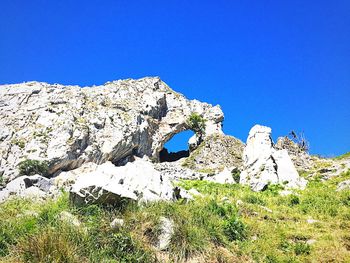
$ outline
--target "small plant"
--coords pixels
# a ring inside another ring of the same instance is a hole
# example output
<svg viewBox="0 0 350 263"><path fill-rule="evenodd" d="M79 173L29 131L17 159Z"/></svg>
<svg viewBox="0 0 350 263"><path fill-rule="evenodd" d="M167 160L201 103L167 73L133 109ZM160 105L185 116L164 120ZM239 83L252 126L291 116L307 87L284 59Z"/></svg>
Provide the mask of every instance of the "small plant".
<svg viewBox="0 0 350 263"><path fill-rule="evenodd" d="M266 205L266 204L262 198L253 194L250 194L246 196L242 199L248 203L253 204L262 205L262 206Z"/></svg>
<svg viewBox="0 0 350 263"><path fill-rule="evenodd" d="M3 174L4 173L0 172L0 186L4 185L4 181Z"/></svg>
<svg viewBox="0 0 350 263"><path fill-rule="evenodd" d="M28 159L23 161L18 164L19 174L22 175L33 175L38 174L44 176L48 174L49 166L48 168L48 164L46 161L42 161L36 160Z"/></svg>
<svg viewBox="0 0 350 263"><path fill-rule="evenodd" d="M245 224L241 221L235 216L233 216L225 222L224 228L224 232L230 241L236 241L234 240L242 241L246 239L247 237L247 232Z"/></svg>
<svg viewBox="0 0 350 263"><path fill-rule="evenodd" d="M284 190L284 186L280 184L271 184L269 183L266 187L264 191L268 193L271 193L273 195L278 195L279 193L279 191ZM285 181L284 184L286 184Z"/></svg>
<svg viewBox="0 0 350 263"><path fill-rule="evenodd" d="M233 180L237 183L239 183L240 179L240 172L236 167L233 171L232 169L232 172L231 172Z"/></svg>
<svg viewBox="0 0 350 263"><path fill-rule="evenodd" d="M301 132L297 134L296 132L292 130L289 134L289 139L296 143L300 151L307 152L308 152L310 147L309 148L309 143L305 137L304 133Z"/></svg>
<svg viewBox="0 0 350 263"><path fill-rule="evenodd" d="M22 139L14 139L10 142L13 144L18 146L19 148L24 149L25 147L25 141Z"/></svg>
<svg viewBox="0 0 350 263"><path fill-rule="evenodd" d="M196 113L192 113L189 117L186 123L189 128L190 129L194 131L198 136L200 143L202 140L203 136L205 133L206 123L205 125L206 120L203 117Z"/></svg>
<svg viewBox="0 0 350 263"><path fill-rule="evenodd" d="M311 250L311 246L308 244L303 242L299 242L294 245L294 251L296 255L297 255L308 254L306 255L310 254Z"/></svg>
<svg viewBox="0 0 350 263"><path fill-rule="evenodd" d="M294 195L291 195L289 199L289 204L290 206L294 206L300 204L300 200L298 196Z"/></svg>

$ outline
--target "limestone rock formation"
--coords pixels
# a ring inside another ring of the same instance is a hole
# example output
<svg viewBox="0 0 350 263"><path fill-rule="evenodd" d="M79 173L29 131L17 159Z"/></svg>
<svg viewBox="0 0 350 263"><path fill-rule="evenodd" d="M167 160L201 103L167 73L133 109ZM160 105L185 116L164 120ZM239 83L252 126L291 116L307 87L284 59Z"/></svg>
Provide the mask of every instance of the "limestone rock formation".
<svg viewBox="0 0 350 263"><path fill-rule="evenodd" d="M216 133L222 134L221 128L223 119L223 114L219 106L214 106L194 100L188 100L182 95L173 91L163 82L158 78L149 78L135 80L130 79L110 82L103 85L90 87L66 86L56 84L52 85L46 83L36 82L0 86L0 175L7 181L12 180L19 175L17 167L19 162L28 159L47 161L49 165L49 175L79 167L84 163L89 162L100 164L110 161L116 164L124 164L134 155L141 157L148 156L156 160L165 143L177 133L190 128L186 126L186 120L191 113L195 112L206 119L206 136Z"/></svg>
<svg viewBox="0 0 350 263"><path fill-rule="evenodd" d="M246 146L243 153L243 161L244 169L240 176L240 183L250 185L254 191L259 191L264 189L269 184L281 184L291 188L301 188L305 187L306 183L305 179L300 178L286 150L275 150L271 135L271 128L258 125L256 125L250 130Z"/></svg>
<svg viewBox="0 0 350 263"><path fill-rule="evenodd" d="M133 162L128 163L124 166L116 167L110 161L96 167L96 169L86 173L80 174L73 185L70 192L73 202L77 204L100 203L118 204L122 202L137 201L144 202L164 200L170 200L174 199L174 188L171 182L167 177L163 177L159 172L155 170L150 162L144 159L138 159Z"/></svg>
<svg viewBox="0 0 350 263"><path fill-rule="evenodd" d="M191 152L191 154L188 158L183 161L182 165L191 169L198 171L214 173L222 171L225 167L229 168L234 167L238 168L242 168L242 155L244 144L238 139L232 136L215 133L207 136L197 149ZM193 138L191 138L189 143L192 143Z"/></svg>
<svg viewBox="0 0 350 263"><path fill-rule="evenodd" d="M275 145L275 149L280 150L284 149L287 150L290 157L293 163L298 171L304 171L308 170L312 167L313 163L311 156L297 144L287 137L286 136L284 137L279 137Z"/></svg>

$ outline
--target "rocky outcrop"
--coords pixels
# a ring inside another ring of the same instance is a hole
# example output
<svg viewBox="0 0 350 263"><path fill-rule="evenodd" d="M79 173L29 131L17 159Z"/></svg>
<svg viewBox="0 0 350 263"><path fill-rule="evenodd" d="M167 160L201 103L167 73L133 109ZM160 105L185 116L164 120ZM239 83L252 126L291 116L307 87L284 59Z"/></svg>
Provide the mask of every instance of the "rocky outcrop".
<svg viewBox="0 0 350 263"><path fill-rule="evenodd" d="M255 125L250 131L243 154L243 161L244 169L240 176L240 183L249 185L255 191L259 191L265 189L268 184L281 184L289 188L302 188L306 186L306 181L300 177L293 164L288 154L287 150L275 150L271 136L271 128L259 125Z"/></svg>
<svg viewBox="0 0 350 263"><path fill-rule="evenodd" d="M37 198L41 199L47 197L53 189L50 181L46 178L39 175L35 175L31 176L21 176L12 181L8 183L4 189L0 191L0 203L4 201L13 196L17 196L27 198Z"/></svg>
<svg viewBox="0 0 350 263"><path fill-rule="evenodd" d="M242 155L244 144L238 139L234 137L217 133L207 136L197 149L191 152L190 156L183 161L182 165L193 170L212 173L216 173L222 171L225 167L230 168L235 167L241 169L243 164L242 161ZM191 140L189 143L193 143Z"/></svg>
<svg viewBox="0 0 350 263"><path fill-rule="evenodd" d="M276 144L274 145L275 149L279 150L283 150L283 149L287 150L290 157L294 165L298 171L304 171L308 170L312 167L313 163L313 161L310 155L296 143L287 137L286 136L284 137L279 137L277 140Z"/></svg>
<svg viewBox="0 0 350 263"><path fill-rule="evenodd" d="M51 176L60 171L72 170L88 162L99 164L109 161L117 165L124 164L134 155L140 157L147 156L156 160L165 143L177 133L189 129L185 121L194 111L206 119L206 135L209 136L214 133L222 133L221 129L223 118L223 114L219 106L214 106L194 100L188 100L182 95L173 91L163 82L158 78L144 78L137 80L128 79L110 82L100 86L87 87L67 86L37 82L0 86L0 173L6 181L12 180L19 175L17 168L19 162L28 159L47 161L49 166L49 175Z"/></svg>

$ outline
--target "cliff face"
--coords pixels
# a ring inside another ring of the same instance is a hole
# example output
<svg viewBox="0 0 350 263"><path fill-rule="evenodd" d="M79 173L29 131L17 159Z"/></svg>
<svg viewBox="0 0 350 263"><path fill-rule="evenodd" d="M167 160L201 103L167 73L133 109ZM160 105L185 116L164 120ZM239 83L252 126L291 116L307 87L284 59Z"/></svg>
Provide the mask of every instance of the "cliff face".
<svg viewBox="0 0 350 263"><path fill-rule="evenodd" d="M222 134L221 128L223 119L223 114L219 106L214 106L194 100L188 100L182 95L174 91L158 78L145 78L137 80L122 80L110 82L100 86L87 87L67 86L37 82L0 86L0 174L7 181L11 180L18 176L19 172L17 167L20 162L27 159L46 161L49 169L48 174L52 175L57 172L76 168L87 162L93 162L99 164L110 161L117 165L126 163L131 156L148 157L157 160L164 144L177 133L189 129L185 123L191 113L195 112L203 116L206 120L206 136L213 134Z"/></svg>

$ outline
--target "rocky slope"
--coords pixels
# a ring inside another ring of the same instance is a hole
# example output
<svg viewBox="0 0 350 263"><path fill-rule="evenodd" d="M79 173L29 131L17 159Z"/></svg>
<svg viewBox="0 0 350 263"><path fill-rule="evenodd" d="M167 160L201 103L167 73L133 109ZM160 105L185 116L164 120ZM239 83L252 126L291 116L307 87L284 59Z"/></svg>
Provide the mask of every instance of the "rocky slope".
<svg viewBox="0 0 350 263"><path fill-rule="evenodd" d="M137 80L128 79L110 82L100 86L87 87L69 86L36 82L0 86L0 177L4 188L0 193L0 201L6 200L10 195L47 197L57 195L62 187L71 193L72 197L77 203L106 202L116 202L122 199L137 201L172 200L192 197L186 191L174 186L174 182L183 179L197 179L225 183L237 183L246 184L256 191L264 190L269 184L280 184L287 188L304 188L307 182L300 177L295 167L309 169L312 162L311 157L286 140L280 139L275 146L271 140L271 128L255 125L249 133L246 146L240 140L222 133L223 113L219 106L215 106L195 100L188 100L182 95L174 91L158 78L144 78ZM189 141L189 157L172 162L160 162L160 154L165 143L178 133L192 128L197 134ZM198 134L198 130L191 127L188 120L194 114L205 121L203 134Z"/></svg>
<svg viewBox="0 0 350 263"><path fill-rule="evenodd" d="M207 120L206 134L221 133L221 124L223 120L223 114L219 106L214 106L194 100L190 101L180 94L173 91L163 82L158 78L145 78L138 80L126 80L109 82L101 86L87 87L53 85L37 82L0 86L0 151L1 155L0 164L0 173L6 181L13 179L19 175L17 168L18 162L28 159L47 161L49 166L49 176L61 171L74 169L89 161L99 164L110 161L117 165L127 162L128 158L133 155L140 157L147 156L157 160L159 152L163 147L164 143L177 133L188 129L186 122L189 115L193 112L200 114Z"/></svg>

